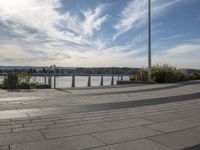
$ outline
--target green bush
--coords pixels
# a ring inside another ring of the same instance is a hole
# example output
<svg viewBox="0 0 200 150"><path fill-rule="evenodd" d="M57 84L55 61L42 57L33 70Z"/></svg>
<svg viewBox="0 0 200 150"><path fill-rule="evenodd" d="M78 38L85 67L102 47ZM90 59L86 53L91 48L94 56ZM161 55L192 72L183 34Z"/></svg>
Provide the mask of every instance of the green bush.
<svg viewBox="0 0 200 150"><path fill-rule="evenodd" d="M0 89L4 88L3 84L0 83Z"/></svg>
<svg viewBox="0 0 200 150"><path fill-rule="evenodd" d="M21 89L30 89L31 88L29 83L27 82L20 82L22 83L18 83L17 87Z"/></svg>
<svg viewBox="0 0 200 150"><path fill-rule="evenodd" d="M31 77L29 74L25 73L21 73L9 72L7 78L5 78L1 86L0 87L0 88L9 89L31 89L36 87L35 83L31 83L30 81L30 77Z"/></svg>
<svg viewBox="0 0 200 150"><path fill-rule="evenodd" d="M10 72L10 74L9 72L7 78L4 79L3 83L3 87L9 89L16 89L17 87L18 81L18 77L16 73L14 73Z"/></svg>
<svg viewBox="0 0 200 150"><path fill-rule="evenodd" d="M189 73L186 72L182 70L176 70L175 74L176 72L176 82L185 81L189 80Z"/></svg>
<svg viewBox="0 0 200 150"><path fill-rule="evenodd" d="M192 72L191 74L190 72L189 79L192 80L200 80L200 74L197 72Z"/></svg>
<svg viewBox="0 0 200 150"><path fill-rule="evenodd" d="M18 83L17 87L20 89L31 89L36 88L35 84L26 82L22 82Z"/></svg>
<svg viewBox="0 0 200 150"><path fill-rule="evenodd" d="M188 73L188 72L182 70L176 69L177 68L170 65L166 64L163 65L156 65L152 67L152 80L158 83L172 83L184 81L191 80L200 80L200 74L197 72ZM146 81L148 80L148 73L147 68L143 68L139 70L137 74L130 77L131 80L135 80Z"/></svg>
<svg viewBox="0 0 200 150"><path fill-rule="evenodd" d="M176 82L176 68L172 66L165 64L163 65L157 65L152 67L152 79L157 82L160 83L171 83Z"/></svg>

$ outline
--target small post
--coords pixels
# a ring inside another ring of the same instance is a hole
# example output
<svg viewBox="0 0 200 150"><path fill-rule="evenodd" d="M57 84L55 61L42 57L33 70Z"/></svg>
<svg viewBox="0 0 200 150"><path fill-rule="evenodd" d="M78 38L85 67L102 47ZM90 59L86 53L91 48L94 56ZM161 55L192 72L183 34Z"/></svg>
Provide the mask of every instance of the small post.
<svg viewBox="0 0 200 150"><path fill-rule="evenodd" d="M103 75L101 75L101 79L100 86L103 86Z"/></svg>
<svg viewBox="0 0 200 150"><path fill-rule="evenodd" d="M51 76L49 76L48 79L48 83L50 86L51 89Z"/></svg>
<svg viewBox="0 0 200 150"><path fill-rule="evenodd" d="M88 87L92 86L91 85L91 76L89 74L88 79Z"/></svg>
<svg viewBox="0 0 200 150"><path fill-rule="evenodd" d="M56 65L54 65L54 90L56 87Z"/></svg>
<svg viewBox="0 0 200 150"><path fill-rule="evenodd" d="M111 85L114 85L114 76L112 75L111 81Z"/></svg>
<svg viewBox="0 0 200 150"><path fill-rule="evenodd" d="M54 90L56 87L56 76L54 74Z"/></svg>
<svg viewBox="0 0 200 150"><path fill-rule="evenodd" d="M72 87L75 87L75 75L72 75Z"/></svg>
<svg viewBox="0 0 200 150"><path fill-rule="evenodd" d="M47 79L46 74L44 78L45 84L46 85L47 81L46 83Z"/></svg>

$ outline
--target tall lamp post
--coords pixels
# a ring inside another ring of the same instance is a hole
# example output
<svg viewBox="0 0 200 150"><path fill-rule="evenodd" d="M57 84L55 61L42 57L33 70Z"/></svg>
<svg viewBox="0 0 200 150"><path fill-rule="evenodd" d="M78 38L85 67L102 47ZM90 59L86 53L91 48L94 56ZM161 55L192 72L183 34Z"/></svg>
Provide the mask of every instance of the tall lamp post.
<svg viewBox="0 0 200 150"><path fill-rule="evenodd" d="M152 80L151 77L151 0L148 0L148 80L151 81Z"/></svg>

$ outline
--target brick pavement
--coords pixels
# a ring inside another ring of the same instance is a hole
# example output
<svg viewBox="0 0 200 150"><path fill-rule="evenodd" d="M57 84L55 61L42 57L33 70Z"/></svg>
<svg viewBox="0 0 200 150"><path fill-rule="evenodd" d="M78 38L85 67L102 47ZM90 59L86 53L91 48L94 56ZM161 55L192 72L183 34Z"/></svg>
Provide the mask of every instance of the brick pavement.
<svg viewBox="0 0 200 150"><path fill-rule="evenodd" d="M134 150L167 150L198 149L200 142L200 98L197 93L200 93L200 82L193 84L176 84L133 86L102 89L86 89L40 90L11 92L0 90L0 150ZM178 101L164 102L157 104L146 105L127 107L122 106L117 108L111 107L105 108L104 104L111 103L138 101L138 102L150 99L155 101L159 99L164 101L169 97L179 98L183 95L194 95L198 95L195 97L185 96L184 100ZM98 107L98 111L94 109L84 109L94 105ZM129 92L134 90L138 92ZM96 92L100 94L95 95ZM119 91L124 91L119 93Z"/></svg>

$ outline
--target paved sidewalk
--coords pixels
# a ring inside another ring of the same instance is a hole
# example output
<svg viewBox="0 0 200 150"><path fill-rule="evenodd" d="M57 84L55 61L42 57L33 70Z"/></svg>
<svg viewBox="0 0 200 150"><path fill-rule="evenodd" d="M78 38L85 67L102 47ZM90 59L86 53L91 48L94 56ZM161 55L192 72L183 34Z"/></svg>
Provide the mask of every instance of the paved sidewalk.
<svg viewBox="0 0 200 150"><path fill-rule="evenodd" d="M200 146L200 81L190 83L145 85L133 86L120 86L116 88L88 89L69 89L21 91L9 91L0 90L0 150L147 150L199 150Z"/></svg>

